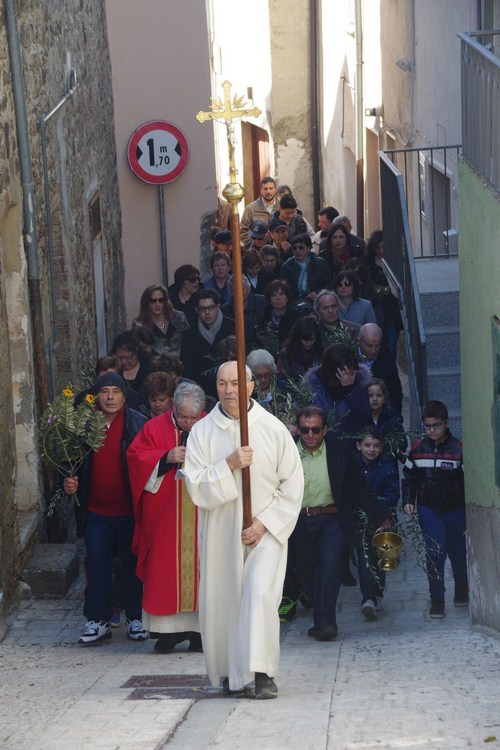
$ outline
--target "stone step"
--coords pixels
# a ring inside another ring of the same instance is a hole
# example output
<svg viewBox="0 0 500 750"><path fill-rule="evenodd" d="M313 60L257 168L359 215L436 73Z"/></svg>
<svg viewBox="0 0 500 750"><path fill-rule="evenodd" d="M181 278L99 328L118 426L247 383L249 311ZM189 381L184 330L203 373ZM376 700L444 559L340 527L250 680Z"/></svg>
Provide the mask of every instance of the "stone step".
<svg viewBox="0 0 500 750"><path fill-rule="evenodd" d="M449 407L461 408L460 367L428 367L428 399L442 400Z"/></svg>
<svg viewBox="0 0 500 750"><path fill-rule="evenodd" d="M460 365L460 352L459 329L458 325L440 325L426 328L425 332L427 345L427 367L441 367L445 366L456 367Z"/></svg>
<svg viewBox="0 0 500 750"><path fill-rule="evenodd" d="M420 299L424 328L430 326L459 325L459 293L450 291L441 293L430 293L420 294Z"/></svg>
<svg viewBox="0 0 500 750"><path fill-rule="evenodd" d="M46 597L52 597L57 598L65 596L73 582L79 577L79 560L75 545L71 544L54 544L44 543L36 546L31 557L22 570L22 578L30 587L34 596L39 598Z"/></svg>

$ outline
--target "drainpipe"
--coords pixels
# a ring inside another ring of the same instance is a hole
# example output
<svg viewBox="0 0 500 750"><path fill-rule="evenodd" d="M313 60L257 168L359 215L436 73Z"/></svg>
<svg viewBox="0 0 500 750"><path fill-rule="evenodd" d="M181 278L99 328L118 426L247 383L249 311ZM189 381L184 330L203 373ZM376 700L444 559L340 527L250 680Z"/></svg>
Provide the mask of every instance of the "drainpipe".
<svg viewBox="0 0 500 750"><path fill-rule="evenodd" d="M364 115L363 100L364 96L363 61L363 36L362 13L362 0L355 0L355 27L356 49L356 231L358 235L364 237Z"/></svg>
<svg viewBox="0 0 500 750"><path fill-rule="evenodd" d="M310 108L311 116L311 151L312 173L313 201L314 219L320 210L320 176L319 111L319 100L318 89L319 69L318 59L319 55L318 32L318 5L317 0L310 0L310 96L311 104Z"/></svg>
<svg viewBox="0 0 500 750"><path fill-rule="evenodd" d="M43 409L48 401L47 371L44 354L44 340L40 282L40 275L36 231L35 200L27 114L26 109L23 73L17 21L17 10L15 0L4 0L5 14L16 122L16 133L20 165L23 208L23 241L27 264L28 282L32 329L34 366L37 400L39 409Z"/></svg>
<svg viewBox="0 0 500 750"><path fill-rule="evenodd" d="M50 318L50 340L47 345L47 354L50 398L54 397L56 380L54 357L54 352L58 345L56 321L57 317L57 302L55 272L53 237L51 212L50 191L48 171L46 134L46 123L62 106L73 94L76 88L76 71L72 68L69 73L68 88L64 95L50 111L37 121L37 126L40 132L43 174L44 180L46 226L47 230L47 255L50 292Z"/></svg>

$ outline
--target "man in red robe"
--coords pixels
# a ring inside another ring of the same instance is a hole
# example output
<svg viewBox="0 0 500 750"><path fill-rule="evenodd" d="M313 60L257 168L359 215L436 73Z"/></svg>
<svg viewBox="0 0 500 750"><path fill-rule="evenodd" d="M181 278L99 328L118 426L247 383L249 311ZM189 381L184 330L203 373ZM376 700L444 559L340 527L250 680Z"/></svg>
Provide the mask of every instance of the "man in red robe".
<svg viewBox="0 0 500 750"><path fill-rule="evenodd" d="M152 638L157 637L155 651L165 653L173 650L177 644L185 640L190 640L189 651L202 651L198 619L198 589L199 569L197 535L197 510L186 491L180 468L184 462L186 441L191 428L203 415L205 395L202 389L194 383L181 383L175 390L172 408L147 423L128 449L127 458L136 522L132 548L137 557L137 575L144 585L142 604L143 616Z"/></svg>

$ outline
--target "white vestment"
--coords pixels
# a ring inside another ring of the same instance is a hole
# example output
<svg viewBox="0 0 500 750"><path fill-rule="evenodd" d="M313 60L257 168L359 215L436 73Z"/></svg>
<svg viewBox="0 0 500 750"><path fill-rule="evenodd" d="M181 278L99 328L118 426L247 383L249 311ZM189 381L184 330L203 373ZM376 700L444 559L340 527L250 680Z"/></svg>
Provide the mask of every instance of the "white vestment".
<svg viewBox="0 0 500 750"><path fill-rule="evenodd" d="M186 487L198 508L200 567L199 613L202 638L208 676L212 685L218 686L224 677L228 676L230 689L239 690L253 680L255 672L263 672L270 676L276 676L279 660L279 611L286 565L287 541L296 523L303 496L303 472L297 448L286 426L254 401L248 412L249 443L253 450L253 462L250 468L252 508L252 515L260 520L268 530L255 548L246 546L241 542L242 518L241 470L231 471L225 459L240 445L240 422L227 417L218 405L203 419L193 426L187 446L185 465Z"/></svg>

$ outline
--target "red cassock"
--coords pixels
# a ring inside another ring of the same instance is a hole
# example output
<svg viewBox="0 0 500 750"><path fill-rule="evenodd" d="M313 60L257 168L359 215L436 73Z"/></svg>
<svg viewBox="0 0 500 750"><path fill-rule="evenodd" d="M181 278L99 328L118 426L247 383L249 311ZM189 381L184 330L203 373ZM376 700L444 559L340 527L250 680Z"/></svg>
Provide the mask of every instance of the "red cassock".
<svg viewBox="0 0 500 750"><path fill-rule="evenodd" d="M137 575L144 585L142 605L144 610L152 615L162 616L197 611L198 604L199 564L197 538L197 509L190 499L182 479L175 479L176 467L171 468L153 484L150 479L158 463L167 451L181 444L181 431L175 426L171 410L147 422L127 450L127 459L136 521L132 549L137 558ZM147 484L153 491L144 490Z"/></svg>

